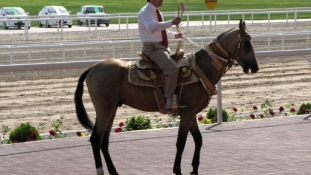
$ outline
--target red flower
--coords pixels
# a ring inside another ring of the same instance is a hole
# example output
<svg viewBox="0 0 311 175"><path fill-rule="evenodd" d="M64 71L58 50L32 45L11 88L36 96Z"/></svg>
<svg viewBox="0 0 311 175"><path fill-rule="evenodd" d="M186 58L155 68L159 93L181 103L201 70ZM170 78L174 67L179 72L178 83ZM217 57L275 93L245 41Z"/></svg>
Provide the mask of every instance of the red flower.
<svg viewBox="0 0 311 175"><path fill-rule="evenodd" d="M55 136L56 134L57 133L53 130L51 130L49 131L50 135Z"/></svg>
<svg viewBox="0 0 311 175"><path fill-rule="evenodd" d="M29 141L34 141L32 138L27 138L29 139L27 141L31 142Z"/></svg>
<svg viewBox="0 0 311 175"><path fill-rule="evenodd" d="M271 116L274 116L275 114L273 110L270 110L269 112Z"/></svg>
<svg viewBox="0 0 311 175"><path fill-rule="evenodd" d="M279 109L280 112L283 112L284 111L284 107L281 106Z"/></svg>
<svg viewBox="0 0 311 175"><path fill-rule="evenodd" d="M302 113L305 114L306 114L306 109L304 108L302 108Z"/></svg>
<svg viewBox="0 0 311 175"><path fill-rule="evenodd" d="M78 137L81 137L82 135L83 134L79 131L76 133Z"/></svg>
<svg viewBox="0 0 311 175"><path fill-rule="evenodd" d="M199 115L198 120L201 121L204 119L202 115Z"/></svg>
<svg viewBox="0 0 311 175"><path fill-rule="evenodd" d="M260 114L260 118L264 118L264 115L262 114Z"/></svg>
<svg viewBox="0 0 311 175"><path fill-rule="evenodd" d="M295 108L291 108L290 111L290 112L294 113L292 112L295 112Z"/></svg>
<svg viewBox="0 0 311 175"><path fill-rule="evenodd" d="M256 111L257 111L258 107L257 109L257 106L253 106L253 110Z"/></svg>
<svg viewBox="0 0 311 175"><path fill-rule="evenodd" d="M122 132L122 129L120 128L116 128L115 131L116 133L121 132Z"/></svg>
<svg viewBox="0 0 311 175"><path fill-rule="evenodd" d="M235 107L233 107L233 111L236 112L239 110Z"/></svg>
<svg viewBox="0 0 311 175"><path fill-rule="evenodd" d="M254 114L250 114L250 118L255 119L255 115Z"/></svg>
<svg viewBox="0 0 311 175"><path fill-rule="evenodd" d="M119 125L121 127L123 127L125 125L124 122L120 122Z"/></svg>
<svg viewBox="0 0 311 175"><path fill-rule="evenodd" d="M36 131L32 131L32 136L35 137L36 137L37 133Z"/></svg>

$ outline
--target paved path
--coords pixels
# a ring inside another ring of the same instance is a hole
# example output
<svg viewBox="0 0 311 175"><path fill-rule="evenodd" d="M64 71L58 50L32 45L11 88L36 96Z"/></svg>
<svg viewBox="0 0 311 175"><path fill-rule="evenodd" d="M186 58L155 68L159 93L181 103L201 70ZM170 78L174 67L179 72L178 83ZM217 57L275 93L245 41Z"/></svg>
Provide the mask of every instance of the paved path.
<svg viewBox="0 0 311 175"><path fill-rule="evenodd" d="M299 116L287 117L249 121L224 123L220 125L201 125L200 128L204 141L201 154L201 165L199 170L201 175L267 175L271 174L276 175L311 175L311 115L301 115ZM95 175L93 158L88 136L83 138L73 138L41 141L0 146L0 174L8 175ZM172 174L172 169L175 153L175 144L178 128L170 128L172 129L155 130L121 133L115 133L111 135L110 152L117 168L118 172L122 175L159 175ZM191 161L194 145L191 136L189 135L186 147L183 156L182 167L183 173L187 175L191 170Z"/></svg>

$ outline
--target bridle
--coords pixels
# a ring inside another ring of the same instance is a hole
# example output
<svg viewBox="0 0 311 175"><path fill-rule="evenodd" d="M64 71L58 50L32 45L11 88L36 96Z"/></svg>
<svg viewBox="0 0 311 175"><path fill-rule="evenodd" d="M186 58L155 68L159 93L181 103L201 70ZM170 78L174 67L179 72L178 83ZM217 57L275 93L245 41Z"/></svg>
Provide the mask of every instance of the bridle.
<svg viewBox="0 0 311 175"><path fill-rule="evenodd" d="M212 60L212 63L215 68L219 71L221 77L222 76L235 64L235 61L239 63L240 64L244 64L238 59L240 59L240 55L241 51L240 52L241 44L242 40L240 32L239 32L237 36L238 37L235 49L234 50L232 55L224 48L218 40L220 39L218 37L208 44L209 45L205 48L199 45L188 39L187 40L196 46L201 48L208 53L208 54ZM217 94L217 90L216 89L209 79L205 76L202 70L197 66L196 69L192 69L195 74L201 82L204 88L209 95L210 96ZM235 57L233 57L237 52L238 56L233 59ZM233 30L229 30L228 32L229 32Z"/></svg>
<svg viewBox="0 0 311 175"><path fill-rule="evenodd" d="M222 35L219 36L211 42L210 42L206 48L201 46L193 41L186 37L182 37L185 39L195 46L200 48L207 52L211 57L213 61L214 66L220 71L223 76L232 66L236 64L242 65L244 64L240 61L241 47L241 43L244 35L242 35L240 29L237 35L237 40L236 44L233 44L233 48L235 45L235 49L234 49L232 54L229 53L222 45L219 41L219 37ZM249 36L246 32L245 36ZM229 32L233 30L235 30L234 29L227 31ZM229 50L231 50L231 44Z"/></svg>

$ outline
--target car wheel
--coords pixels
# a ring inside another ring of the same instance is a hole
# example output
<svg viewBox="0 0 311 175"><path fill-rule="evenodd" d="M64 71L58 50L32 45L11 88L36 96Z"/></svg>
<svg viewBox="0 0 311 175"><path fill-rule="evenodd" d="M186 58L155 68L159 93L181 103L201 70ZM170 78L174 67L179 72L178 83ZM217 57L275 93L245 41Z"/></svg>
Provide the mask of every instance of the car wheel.
<svg viewBox="0 0 311 175"><path fill-rule="evenodd" d="M42 27L43 26L41 22L39 20L38 25L40 27Z"/></svg>
<svg viewBox="0 0 311 175"><path fill-rule="evenodd" d="M73 25L68 25L69 28L73 27L71 26Z"/></svg>
<svg viewBox="0 0 311 175"><path fill-rule="evenodd" d="M97 23L97 26L100 26L100 23Z"/></svg>
<svg viewBox="0 0 311 175"><path fill-rule="evenodd" d="M18 29L21 29L21 26L18 26Z"/></svg>
<svg viewBox="0 0 311 175"><path fill-rule="evenodd" d="M109 27L109 23L104 24L107 26L105 27Z"/></svg>
<svg viewBox="0 0 311 175"><path fill-rule="evenodd" d="M28 26L28 30L32 27Z"/></svg>
<svg viewBox="0 0 311 175"><path fill-rule="evenodd" d="M3 24L3 28L5 29L9 29L8 28L5 22Z"/></svg>
<svg viewBox="0 0 311 175"><path fill-rule="evenodd" d="M49 29L51 26L47 20L46 25Z"/></svg>
<svg viewBox="0 0 311 175"><path fill-rule="evenodd" d="M78 21L78 25L81 26L82 26L83 23L79 20Z"/></svg>

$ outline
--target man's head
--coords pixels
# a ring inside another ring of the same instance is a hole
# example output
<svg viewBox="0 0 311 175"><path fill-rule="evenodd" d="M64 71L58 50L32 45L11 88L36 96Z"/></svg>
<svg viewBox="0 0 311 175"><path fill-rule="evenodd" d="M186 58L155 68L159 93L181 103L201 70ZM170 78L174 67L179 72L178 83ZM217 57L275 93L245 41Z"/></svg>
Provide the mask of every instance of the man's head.
<svg viewBox="0 0 311 175"><path fill-rule="evenodd" d="M151 3L153 5L157 8L161 6L162 6L163 0L147 0L147 2Z"/></svg>

